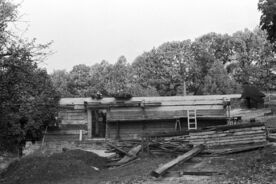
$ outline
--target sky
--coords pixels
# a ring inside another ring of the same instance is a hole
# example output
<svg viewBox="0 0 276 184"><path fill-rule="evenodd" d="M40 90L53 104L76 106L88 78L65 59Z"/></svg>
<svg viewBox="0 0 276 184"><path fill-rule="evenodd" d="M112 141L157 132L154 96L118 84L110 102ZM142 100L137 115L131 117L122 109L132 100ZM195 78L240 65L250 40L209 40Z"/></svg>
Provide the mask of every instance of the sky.
<svg viewBox="0 0 276 184"><path fill-rule="evenodd" d="M231 34L237 31L247 28L251 30L258 26L260 17L260 13L257 9L258 0L78 0L12 0L16 3L20 2L19 12L22 20L18 32L24 32L24 37L30 38L37 38L38 43L45 43L53 41L51 49L55 53L48 57L42 65L50 73L55 70L60 69L65 69L69 72L75 64L84 64L91 66L96 63L106 60L111 63L115 63L120 56L124 55L130 63L140 54L169 41L180 41L188 39L192 40L207 33L214 32L224 34L226 33Z"/></svg>

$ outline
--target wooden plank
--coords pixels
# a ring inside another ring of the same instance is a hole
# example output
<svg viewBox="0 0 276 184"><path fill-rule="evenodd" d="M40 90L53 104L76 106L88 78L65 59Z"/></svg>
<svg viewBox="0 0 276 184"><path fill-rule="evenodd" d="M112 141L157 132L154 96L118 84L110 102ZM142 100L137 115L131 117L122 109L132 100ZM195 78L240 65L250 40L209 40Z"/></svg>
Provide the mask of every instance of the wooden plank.
<svg viewBox="0 0 276 184"><path fill-rule="evenodd" d="M162 106L192 106L209 105L222 105L224 104L224 100L222 99L216 99L212 100L193 100L177 101L164 101L162 102Z"/></svg>
<svg viewBox="0 0 276 184"><path fill-rule="evenodd" d="M266 142L266 139L262 137L262 139L260 136L259 138L253 139L252 138L248 139L235 140L223 141L214 141L204 142L202 141L190 143L191 144L195 145L204 144L207 146L222 145L227 145L240 144L251 143L262 142Z"/></svg>
<svg viewBox="0 0 276 184"><path fill-rule="evenodd" d="M200 130L200 129L189 133L190 136L202 136L206 135L215 134L222 132L227 133L240 132L244 131L257 130L265 130L265 126L256 126L258 127L238 128L233 127L233 129L224 130L220 130L216 131L212 129L214 129L214 127L205 127L207 128ZM212 131L208 131L209 128L213 130ZM217 127L221 126L225 126L223 125L218 125ZM229 125L232 126L234 125ZM227 126L229 126L228 124Z"/></svg>
<svg viewBox="0 0 276 184"><path fill-rule="evenodd" d="M256 130L254 131L243 131L230 133L228 132L229 133L226 132L214 134L208 135L194 136L190 136L187 138L188 140L203 139L209 139L216 138L234 136L232 137L236 136L241 135L254 135L260 133L265 133L264 130Z"/></svg>
<svg viewBox="0 0 276 184"><path fill-rule="evenodd" d="M207 142L205 143L212 142L224 142L236 140L249 139L265 138L267 136L264 133L262 134L251 135L245 136L238 136L230 137L232 136L226 137L220 137L214 138L200 139L188 140L191 142Z"/></svg>
<svg viewBox="0 0 276 184"><path fill-rule="evenodd" d="M256 140L246 140L238 141L226 142L222 142L210 143L206 144L206 147L218 146L229 145L238 145L245 144L260 143L264 143L267 141L264 139L260 139ZM199 145L203 143L198 142L200 143L193 143L193 145Z"/></svg>
<svg viewBox="0 0 276 184"><path fill-rule="evenodd" d="M201 176L209 176L218 175L222 175L223 173L215 171L171 171L167 172L165 176L168 177L168 176L171 177L179 177L185 175Z"/></svg>
<svg viewBox="0 0 276 184"><path fill-rule="evenodd" d="M171 101L180 101L203 100L208 100L223 99L240 98L241 96L241 94L230 94L228 95L208 95L188 96L176 96L148 97L134 97L128 100L124 100L125 102L134 101L156 102ZM95 102L106 103L110 103L118 101L123 101L121 100L117 100L114 98L104 98L100 100L93 99L89 98L68 98L66 99L64 98L60 100L60 104L83 104L84 102L85 101L89 103L90 102L97 103Z"/></svg>
<svg viewBox="0 0 276 184"><path fill-rule="evenodd" d="M230 154L237 153L245 152L254 150L266 147L267 146L269 145L266 143L264 144L254 145L239 147L230 148L222 150L215 150L208 152L210 153L220 155Z"/></svg>
<svg viewBox="0 0 276 184"><path fill-rule="evenodd" d="M196 109L199 110L220 110L224 109L222 105L214 105L210 104L212 105L204 105L196 106L192 105L186 106L164 106L154 107L150 107L143 109L139 107L135 107L127 108L128 107L113 108L109 111L119 113L122 112L144 112L142 111L149 112L147 113L158 111L156 112L163 111L183 111Z"/></svg>
<svg viewBox="0 0 276 184"><path fill-rule="evenodd" d="M243 140L252 139L265 138L266 136L266 134L264 133L258 133L260 134L255 134L244 136L243 135L239 136L234 136L222 137L212 138L202 139L198 139L188 140L191 142L204 142L208 143L213 142L224 142L236 140Z"/></svg>
<svg viewBox="0 0 276 184"><path fill-rule="evenodd" d="M88 138L92 138L92 113L90 109L88 109L87 112L87 116L88 130Z"/></svg>
<svg viewBox="0 0 276 184"><path fill-rule="evenodd" d="M227 145L236 144L247 143L262 142L266 142L266 138L264 137L257 137L255 138L249 138L245 139L247 138L239 139L228 140L218 141L199 141L189 142L189 144L194 145L203 144L207 146L214 145Z"/></svg>
<svg viewBox="0 0 276 184"><path fill-rule="evenodd" d="M161 176L163 174L169 169L179 163L182 162L186 161L190 159L202 151L203 151L204 147L203 145L198 145L191 150L184 154L179 156L171 161L165 164L153 171L151 173L152 176L157 177Z"/></svg>

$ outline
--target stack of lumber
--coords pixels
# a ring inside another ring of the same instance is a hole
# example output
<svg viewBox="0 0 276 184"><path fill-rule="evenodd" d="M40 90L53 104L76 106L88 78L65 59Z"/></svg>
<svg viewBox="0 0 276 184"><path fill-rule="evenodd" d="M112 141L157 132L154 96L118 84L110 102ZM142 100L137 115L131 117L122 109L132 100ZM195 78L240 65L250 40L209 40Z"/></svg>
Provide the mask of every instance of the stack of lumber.
<svg viewBox="0 0 276 184"><path fill-rule="evenodd" d="M187 141L188 140L190 144L196 145L203 144L208 147L214 146L229 145L243 144L258 143L262 143L266 142L266 129L264 124L262 123L247 123L249 124L230 125L213 127L211 130L194 132L189 133L189 137L187 137Z"/></svg>

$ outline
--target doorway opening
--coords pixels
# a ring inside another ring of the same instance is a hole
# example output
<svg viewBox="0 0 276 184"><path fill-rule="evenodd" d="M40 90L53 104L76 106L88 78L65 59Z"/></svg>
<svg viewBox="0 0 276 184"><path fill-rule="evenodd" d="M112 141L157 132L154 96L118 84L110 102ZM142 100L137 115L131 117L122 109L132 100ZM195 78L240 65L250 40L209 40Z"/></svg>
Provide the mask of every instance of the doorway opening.
<svg viewBox="0 0 276 184"><path fill-rule="evenodd" d="M106 113L104 111L100 110L95 110L93 111L92 112L92 137L95 138L105 138L106 132Z"/></svg>

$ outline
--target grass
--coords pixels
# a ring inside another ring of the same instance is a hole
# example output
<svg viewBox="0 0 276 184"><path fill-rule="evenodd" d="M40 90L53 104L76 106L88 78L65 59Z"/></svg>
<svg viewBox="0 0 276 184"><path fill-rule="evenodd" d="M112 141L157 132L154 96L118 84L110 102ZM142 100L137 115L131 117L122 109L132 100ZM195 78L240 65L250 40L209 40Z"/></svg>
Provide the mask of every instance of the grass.
<svg viewBox="0 0 276 184"><path fill-rule="evenodd" d="M242 153L233 155L229 158L223 159L218 159L217 164L223 164L225 167L225 174L223 178L218 181L218 183L230 183L241 184L254 183L261 184L276 183L276 148L271 146L258 151L254 151L246 153Z"/></svg>

